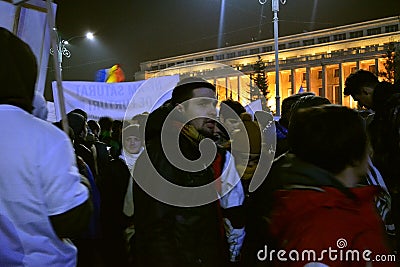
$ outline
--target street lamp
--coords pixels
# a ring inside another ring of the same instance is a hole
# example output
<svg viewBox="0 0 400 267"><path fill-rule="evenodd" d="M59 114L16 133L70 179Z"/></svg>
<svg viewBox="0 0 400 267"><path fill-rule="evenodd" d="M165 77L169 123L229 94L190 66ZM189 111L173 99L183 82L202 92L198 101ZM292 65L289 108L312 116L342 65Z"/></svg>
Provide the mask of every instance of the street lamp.
<svg viewBox="0 0 400 267"><path fill-rule="evenodd" d="M74 39L84 37L90 40L93 40L94 38L94 34L90 32L89 32L84 35L75 36L65 40L60 37L58 33L57 34L57 53L60 71L61 73L62 71L62 64L63 56L67 57L65 58L69 58L71 57L71 53L66 46L67 45L69 45L69 42ZM54 56L54 51L52 47L50 50L50 54ZM54 29L55 31L57 30L55 29Z"/></svg>
<svg viewBox="0 0 400 267"><path fill-rule="evenodd" d="M273 17L274 25L274 39L275 59L275 69L276 89L275 87L276 95L276 116L280 116L280 107L279 78L279 62L278 41L278 20L279 2L284 5L286 2L286 0L271 0L272 2L272 10L274 14L274 19ZM266 0L259 0L259 4L263 5L268 1Z"/></svg>

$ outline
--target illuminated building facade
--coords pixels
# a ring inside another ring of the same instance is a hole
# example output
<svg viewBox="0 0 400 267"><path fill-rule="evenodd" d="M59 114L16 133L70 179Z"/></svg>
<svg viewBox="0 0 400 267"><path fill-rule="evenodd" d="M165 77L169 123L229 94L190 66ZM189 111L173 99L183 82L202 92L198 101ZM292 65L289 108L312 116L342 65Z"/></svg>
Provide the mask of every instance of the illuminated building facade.
<svg viewBox="0 0 400 267"><path fill-rule="evenodd" d="M390 43L400 44L400 16L396 16L304 33L279 37L279 61L280 95L282 99L301 90L313 92L317 95L327 97L332 103L355 107L352 98L341 94L345 79L349 74L358 69L363 69L371 71L377 74L384 69L385 55L389 48ZM218 99L222 101L228 97L245 103L256 99L260 96L252 93L253 84L249 76L254 73L254 65L259 55L266 64L266 69L269 85L268 105L273 112L275 108L275 66L274 39L260 41L183 55L140 63L141 71L135 74L136 80L146 79L160 75L207 75L208 79L217 86ZM215 71L218 66L227 65L238 72Z"/></svg>

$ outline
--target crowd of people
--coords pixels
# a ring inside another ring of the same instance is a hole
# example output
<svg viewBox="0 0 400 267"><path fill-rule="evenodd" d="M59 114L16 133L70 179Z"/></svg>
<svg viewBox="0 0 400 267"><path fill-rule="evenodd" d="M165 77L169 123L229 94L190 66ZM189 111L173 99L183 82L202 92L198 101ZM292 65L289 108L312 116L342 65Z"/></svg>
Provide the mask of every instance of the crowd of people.
<svg viewBox="0 0 400 267"><path fill-rule="evenodd" d="M199 77L182 78L173 89L172 97L153 112L140 114L123 122L106 116L90 121L86 112L78 108L67 113L69 133L64 133L61 121L53 124L46 121L45 101L35 94L37 68L34 55L28 45L4 28L0 28L1 59L0 122L3 126L0 136L0 266L100 266L218 267L223 266L396 266L396 254L400 247L400 114L400 89L397 84L381 81L371 72L359 70L346 78L344 95L349 95L371 115L365 117L357 110L331 103L328 99L309 92L295 94L283 100L280 120L267 122L272 116L253 116L237 101L230 99L218 103L214 85ZM250 186L259 166L271 164L260 186L254 192ZM272 147L275 157L272 162L263 162L262 154L271 152ZM277 144L269 144L272 128Z"/></svg>

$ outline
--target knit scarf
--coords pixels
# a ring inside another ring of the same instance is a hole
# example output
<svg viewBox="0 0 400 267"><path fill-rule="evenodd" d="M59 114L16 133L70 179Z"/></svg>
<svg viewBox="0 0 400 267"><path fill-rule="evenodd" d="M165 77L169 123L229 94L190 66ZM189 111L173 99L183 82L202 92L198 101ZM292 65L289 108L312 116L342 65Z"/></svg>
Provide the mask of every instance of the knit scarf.
<svg viewBox="0 0 400 267"><path fill-rule="evenodd" d="M183 124L177 121L174 121L173 125L178 129L182 128L181 133L183 135L195 146L198 146L201 141L206 138L206 137L201 134L195 129L193 125L187 124L183 125ZM220 142L215 142L215 143L219 148L228 149L230 148L231 144L230 140L220 140Z"/></svg>

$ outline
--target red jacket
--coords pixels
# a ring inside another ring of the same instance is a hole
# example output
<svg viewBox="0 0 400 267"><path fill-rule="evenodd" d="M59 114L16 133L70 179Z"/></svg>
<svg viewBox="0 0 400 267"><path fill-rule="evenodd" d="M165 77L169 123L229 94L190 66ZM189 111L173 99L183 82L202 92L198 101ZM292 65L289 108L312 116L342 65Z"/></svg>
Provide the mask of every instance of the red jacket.
<svg viewBox="0 0 400 267"><path fill-rule="evenodd" d="M281 254L281 259L286 257L287 261L278 260L276 251L273 256L277 266L303 266L308 262L321 262L330 266L367 266L363 256L372 260L373 266L396 266L394 262L379 262L375 260L391 257L393 253L388 249L382 222L376 212L374 204L374 198L379 189L372 186L349 189L354 195L353 199L334 187L304 187L303 189L281 190L276 193L276 203L272 212L271 233L276 240L279 248L284 250L286 254ZM304 252L305 257L302 262L302 254L304 250L314 250L316 256L314 260L312 252ZM296 250L299 254L299 261L291 261L290 258L296 258L296 253L291 250ZM357 258L357 252L359 256L359 261L350 261Z"/></svg>

